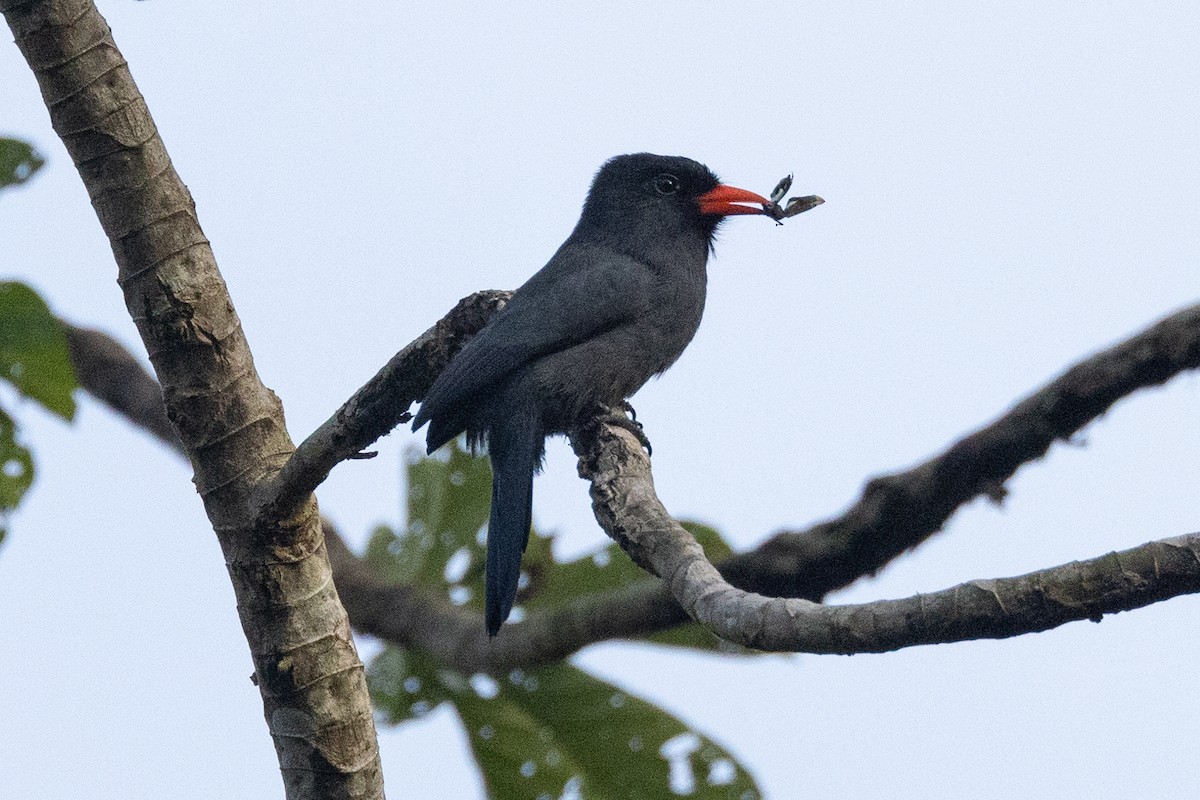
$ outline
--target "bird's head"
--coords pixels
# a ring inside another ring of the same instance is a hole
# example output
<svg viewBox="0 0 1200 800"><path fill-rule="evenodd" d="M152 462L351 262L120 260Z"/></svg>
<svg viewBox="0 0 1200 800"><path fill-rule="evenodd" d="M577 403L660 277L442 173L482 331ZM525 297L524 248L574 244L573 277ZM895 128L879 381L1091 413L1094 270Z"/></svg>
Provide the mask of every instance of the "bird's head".
<svg viewBox="0 0 1200 800"><path fill-rule="evenodd" d="M710 241L720 221L730 215L763 214L770 200L755 193L723 184L706 166L689 158L639 153L616 156L605 163L596 175L583 210L581 223L620 236L635 238L672 236L684 233L696 233Z"/></svg>

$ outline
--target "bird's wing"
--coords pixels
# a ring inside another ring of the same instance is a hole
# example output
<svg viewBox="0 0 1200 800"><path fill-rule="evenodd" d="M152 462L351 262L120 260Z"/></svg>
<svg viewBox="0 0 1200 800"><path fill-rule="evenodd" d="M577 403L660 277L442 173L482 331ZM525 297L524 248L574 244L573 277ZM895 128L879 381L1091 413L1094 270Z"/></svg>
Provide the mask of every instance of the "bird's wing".
<svg viewBox="0 0 1200 800"><path fill-rule="evenodd" d="M453 359L434 382L414 421L414 431L429 420L445 415L460 416L462 408L517 369L538 357L568 348L645 313L654 276L645 263L605 248L569 248L565 245L548 264L515 292L507 306Z"/></svg>

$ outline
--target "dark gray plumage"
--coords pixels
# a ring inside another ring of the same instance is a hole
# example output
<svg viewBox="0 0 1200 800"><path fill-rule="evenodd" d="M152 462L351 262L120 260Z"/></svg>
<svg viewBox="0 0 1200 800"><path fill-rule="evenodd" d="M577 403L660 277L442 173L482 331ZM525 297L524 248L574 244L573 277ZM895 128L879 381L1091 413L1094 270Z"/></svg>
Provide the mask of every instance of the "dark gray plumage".
<svg viewBox="0 0 1200 800"><path fill-rule="evenodd" d="M726 214L761 214L766 198L722 184L704 165L690 159L641 153L614 157L597 173L575 229L547 264L514 293L508 304L458 354L435 381L414 419L414 431L428 422L427 446L430 453L465 430L472 445L486 442L494 470L486 565L486 627L493 636L511 612L531 523L532 479L543 457L545 436L568 431L581 416L602 405L614 408L676 360L695 334L705 305L706 263L718 224Z"/></svg>

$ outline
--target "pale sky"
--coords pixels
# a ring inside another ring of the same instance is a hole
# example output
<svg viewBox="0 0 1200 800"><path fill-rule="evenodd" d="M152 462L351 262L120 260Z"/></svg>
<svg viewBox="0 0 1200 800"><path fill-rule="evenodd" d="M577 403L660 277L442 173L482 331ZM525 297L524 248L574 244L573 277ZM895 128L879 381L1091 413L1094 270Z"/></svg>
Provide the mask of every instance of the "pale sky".
<svg viewBox="0 0 1200 800"><path fill-rule="evenodd" d="M795 172L794 194L820 193L827 204L778 228L758 217L729 220L709 268L709 304L698 336L676 366L633 398L653 444L655 484L671 512L718 526L738 548L839 513L871 475L909 467L991 419L1069 365L1198 298L1200 66L1196 4L692 3L338 5L102 2L101 6L198 208L265 381L283 399L292 436L301 440L394 353L474 289L515 287L543 264L572 227L593 172L610 155L638 150L693 156L736 185L766 193L784 173ZM0 560L0 798L265 798L284 794L222 557L182 462L87 398L71 427L0 390L36 454L40 477L15 517ZM1016 640L915 648L885 656L728 658L609 643L579 653L576 663L659 704L727 746L756 776L767 797L992 798L1173 797L1195 784L1197 599L1192 597ZM1197 530L1200 383L1186 375L1160 390L1138 394L1013 479L1004 508L975 502L925 547L830 602L901 597L974 579L1013 575ZM107 330L141 353L116 282L110 250L15 45L0 46L0 134L33 140L50 162L29 186L0 196L0 277L29 280L66 319ZM444 708L423 721L380 732L389 797L479 797L481 787L453 713ZM323 510L357 546L377 522L401 522L400 452L419 440L404 429L382 441L378 460L343 464L318 494ZM535 488L535 524L558 533L564 557L604 544L567 446L557 440Z"/></svg>

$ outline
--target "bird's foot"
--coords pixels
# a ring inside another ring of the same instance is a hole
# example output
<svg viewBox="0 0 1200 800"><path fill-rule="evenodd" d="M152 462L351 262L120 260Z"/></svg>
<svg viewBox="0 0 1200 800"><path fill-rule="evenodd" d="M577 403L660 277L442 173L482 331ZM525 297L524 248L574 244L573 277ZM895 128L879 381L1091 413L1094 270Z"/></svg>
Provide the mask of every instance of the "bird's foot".
<svg viewBox="0 0 1200 800"><path fill-rule="evenodd" d="M597 408L597 416L600 421L621 428L630 432L646 450L648 456L652 456L652 446L641 423L637 421L635 411L628 401L622 401L620 408L601 405Z"/></svg>

